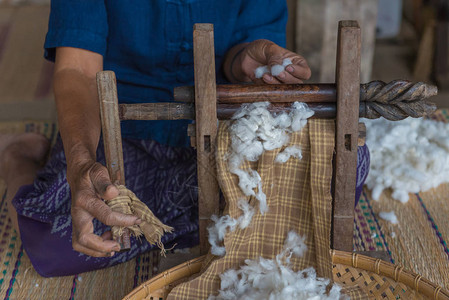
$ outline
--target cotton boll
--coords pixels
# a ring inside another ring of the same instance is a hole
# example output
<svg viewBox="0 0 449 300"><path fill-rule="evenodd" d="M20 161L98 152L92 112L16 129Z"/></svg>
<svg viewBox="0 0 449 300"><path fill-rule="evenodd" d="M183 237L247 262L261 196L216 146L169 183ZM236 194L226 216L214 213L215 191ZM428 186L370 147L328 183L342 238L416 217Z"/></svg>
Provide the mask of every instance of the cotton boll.
<svg viewBox="0 0 449 300"><path fill-rule="evenodd" d="M244 229L249 226L250 223L255 212L254 208L251 206L249 204L245 199L240 199L238 203L238 207L242 210L243 214L238 218L239 228Z"/></svg>
<svg viewBox="0 0 449 300"><path fill-rule="evenodd" d="M287 66L291 64L292 64L292 62L289 58L285 58L283 61L282 66L286 67Z"/></svg>
<svg viewBox="0 0 449 300"><path fill-rule="evenodd" d="M213 215L210 219L215 223L208 227L208 231L209 235L208 240L211 246L211 253L218 256L224 256L226 253L225 247L218 245L223 241L224 237L228 230L233 231L237 225L238 221L228 215L220 217Z"/></svg>
<svg viewBox="0 0 449 300"><path fill-rule="evenodd" d="M291 230L288 234L286 239L284 243L284 248L288 251L290 251L298 257L302 257L307 250L307 247L305 243L305 237L303 237L299 236L296 232L292 231Z"/></svg>
<svg viewBox="0 0 449 300"><path fill-rule="evenodd" d="M282 113L280 114L274 118L274 126L276 126L283 129L287 128L291 126L291 120L290 116L286 113Z"/></svg>
<svg viewBox="0 0 449 300"><path fill-rule="evenodd" d="M289 159L291 156L295 157L299 159L302 159L302 152L300 147L296 146L289 146L291 147L287 147L283 152L279 153L276 157L275 162L280 163L284 163L289 160Z"/></svg>
<svg viewBox="0 0 449 300"><path fill-rule="evenodd" d="M257 68L256 67L255 74L255 78L260 79L258 78L262 78L265 73L269 73L269 71L268 66L264 65L266 66L261 66Z"/></svg>
<svg viewBox="0 0 449 300"><path fill-rule="evenodd" d="M271 66L271 73L273 76L277 76L285 70L285 67L282 65L276 65L278 64Z"/></svg>
<svg viewBox="0 0 449 300"><path fill-rule="evenodd" d="M242 214L237 220L228 215L223 216L219 218L218 216L214 215L210 219L215 223L207 228L209 234L208 239L211 246L211 253L217 256L223 256L227 253L225 247L219 245L223 240L227 232L231 232L235 230L238 225L242 229L246 228L249 225L254 214L254 208L250 206L246 200L242 199L238 201L238 207L242 210Z"/></svg>
<svg viewBox="0 0 449 300"><path fill-rule="evenodd" d="M307 104L300 102L294 102L292 106L294 108L291 112L290 115L292 119L292 123L291 128L293 132L299 131L301 129L306 125L307 121L307 119L314 115L314 111L311 110L307 105Z"/></svg>
<svg viewBox="0 0 449 300"><path fill-rule="evenodd" d="M259 208L262 215L268 211L268 208L266 198L266 194L263 192L262 187L262 182L261 179L258 183L258 191L256 195L256 198L259 202Z"/></svg>
<svg viewBox="0 0 449 300"><path fill-rule="evenodd" d="M392 223L393 224L398 224L398 220L393 210L389 212L380 212L379 215L381 218Z"/></svg>

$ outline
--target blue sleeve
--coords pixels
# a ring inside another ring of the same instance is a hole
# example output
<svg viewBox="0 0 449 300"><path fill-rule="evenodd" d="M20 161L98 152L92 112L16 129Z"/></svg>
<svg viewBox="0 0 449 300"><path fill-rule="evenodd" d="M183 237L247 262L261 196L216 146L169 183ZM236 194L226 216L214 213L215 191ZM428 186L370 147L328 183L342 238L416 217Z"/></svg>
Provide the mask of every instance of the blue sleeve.
<svg viewBox="0 0 449 300"><path fill-rule="evenodd" d="M286 26L288 15L287 4L285 0L243 0L235 28L233 45L246 42L250 42L259 39L268 39L285 48L286 40Z"/></svg>
<svg viewBox="0 0 449 300"><path fill-rule="evenodd" d="M45 58L54 62L56 47L74 47L92 51L100 54L104 56L107 46L108 25L105 4L105 0L51 0L51 9L49 21L49 26L44 46L45 50Z"/></svg>

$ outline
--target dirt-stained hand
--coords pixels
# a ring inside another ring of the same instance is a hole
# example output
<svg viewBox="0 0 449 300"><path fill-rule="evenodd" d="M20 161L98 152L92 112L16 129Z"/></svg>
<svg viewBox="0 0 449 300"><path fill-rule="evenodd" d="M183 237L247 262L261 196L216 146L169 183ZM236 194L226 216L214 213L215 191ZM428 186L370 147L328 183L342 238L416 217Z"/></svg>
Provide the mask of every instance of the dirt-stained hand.
<svg viewBox="0 0 449 300"><path fill-rule="evenodd" d="M271 41L262 39L248 43L242 51L238 60L241 64L240 68L244 75L251 81L257 83L275 84L284 83L294 84L297 83L301 83L305 80L309 79L311 75L311 71L305 59L301 56L297 54L279 46ZM255 78L255 70L261 66L268 66L270 70L273 65L283 65L284 59L290 59L292 63L286 66L284 71L277 76L273 76L269 73L265 73L262 78Z"/></svg>
<svg viewBox="0 0 449 300"><path fill-rule="evenodd" d="M119 191L111 181L107 169L99 163L95 162L85 162L68 171L69 184L71 188L72 200L71 214L73 227L72 232L72 247L77 251L95 257L101 257L112 256L115 252L120 250L120 246L117 241L112 240L112 235L110 231L106 232L101 236L93 234L93 219L95 218L106 225L129 226L138 224L142 221L135 216L113 212L109 206L104 201L112 199L119 195Z"/></svg>

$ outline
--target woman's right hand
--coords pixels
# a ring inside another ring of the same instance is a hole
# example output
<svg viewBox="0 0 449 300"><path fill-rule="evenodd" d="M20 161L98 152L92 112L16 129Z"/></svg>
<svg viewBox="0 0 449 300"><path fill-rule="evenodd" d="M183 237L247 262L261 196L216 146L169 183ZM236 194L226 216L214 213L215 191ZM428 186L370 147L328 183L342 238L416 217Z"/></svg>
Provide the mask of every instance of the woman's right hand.
<svg viewBox="0 0 449 300"><path fill-rule="evenodd" d="M72 216L72 243L74 250L95 257L101 257L112 256L114 252L120 250L120 244L112 239L111 231L105 232L102 236L94 235L93 220L95 218L101 222L110 226L130 226L140 224L141 221L135 216L114 212L103 200L107 201L114 198L119 195L119 191L111 181L107 169L99 163L94 161L87 161L67 169L67 177L71 188L72 202L71 214Z"/></svg>
<svg viewBox="0 0 449 300"><path fill-rule="evenodd" d="M72 200L71 214L72 218L72 245L75 250L91 256L100 257L110 256L114 252L120 250L119 244L112 240L111 232L107 232L100 236L94 235L93 221L94 217L106 225L128 226L138 224L139 220L136 216L126 215L112 211L102 199L110 200L119 194L118 190L111 182L106 168L100 164L96 162L96 152L100 137L101 130L100 113L96 82L96 74L103 69L103 58L100 54L86 50L68 47L59 47L56 51L55 69L53 81L56 105L58 113L58 122L67 163L67 179L71 188Z"/></svg>

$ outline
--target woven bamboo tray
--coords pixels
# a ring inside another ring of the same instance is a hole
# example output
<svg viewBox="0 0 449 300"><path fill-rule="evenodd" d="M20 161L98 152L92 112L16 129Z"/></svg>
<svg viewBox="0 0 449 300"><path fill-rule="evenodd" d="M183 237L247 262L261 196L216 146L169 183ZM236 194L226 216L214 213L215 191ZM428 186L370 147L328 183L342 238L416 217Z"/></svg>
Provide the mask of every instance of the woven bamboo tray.
<svg viewBox="0 0 449 300"><path fill-rule="evenodd" d="M402 266L396 265L377 259L358 254L341 251L332 250L333 273L334 281L343 286L350 287L359 287L368 295L370 299L424 299L449 300L449 292L417 274L404 270ZM122 299L125 300L165 300L171 289L184 279L199 272L206 256L202 256L174 267L160 274L145 282Z"/></svg>

